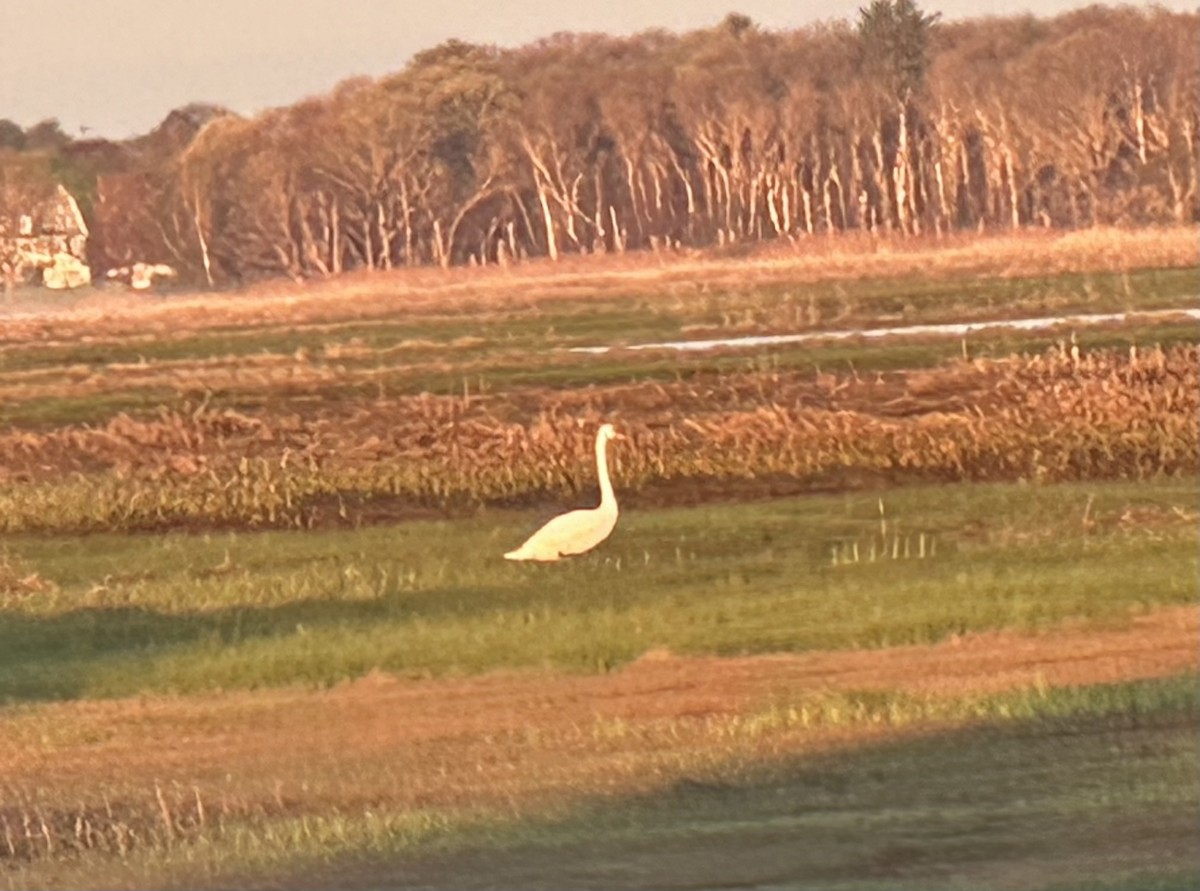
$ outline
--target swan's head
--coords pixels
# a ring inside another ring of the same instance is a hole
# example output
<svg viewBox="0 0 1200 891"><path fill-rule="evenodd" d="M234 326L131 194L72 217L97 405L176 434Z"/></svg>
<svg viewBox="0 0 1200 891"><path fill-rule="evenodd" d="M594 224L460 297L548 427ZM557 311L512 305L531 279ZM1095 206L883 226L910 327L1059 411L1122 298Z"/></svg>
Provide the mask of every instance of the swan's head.
<svg viewBox="0 0 1200 891"><path fill-rule="evenodd" d="M598 434L598 438L604 441L610 441L616 439L624 439L625 437L617 432L612 424L606 423L599 428Z"/></svg>

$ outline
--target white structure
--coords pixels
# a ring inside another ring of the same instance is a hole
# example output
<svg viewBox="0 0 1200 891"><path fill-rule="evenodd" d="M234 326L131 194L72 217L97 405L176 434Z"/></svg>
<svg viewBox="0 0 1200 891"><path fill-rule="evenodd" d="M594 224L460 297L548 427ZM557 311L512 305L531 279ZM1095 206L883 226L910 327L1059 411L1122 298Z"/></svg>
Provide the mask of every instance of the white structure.
<svg viewBox="0 0 1200 891"><path fill-rule="evenodd" d="M131 265L108 270L106 274L108 279L126 281L133 290L147 290L152 286L156 278L168 278L176 276L176 270L167 264L149 264L141 262L137 262Z"/></svg>
<svg viewBox="0 0 1200 891"><path fill-rule="evenodd" d="M71 289L88 284L91 280L91 272L89 266L81 260L69 253L61 251L53 255L51 263L42 269L43 284L50 289L56 290Z"/></svg>

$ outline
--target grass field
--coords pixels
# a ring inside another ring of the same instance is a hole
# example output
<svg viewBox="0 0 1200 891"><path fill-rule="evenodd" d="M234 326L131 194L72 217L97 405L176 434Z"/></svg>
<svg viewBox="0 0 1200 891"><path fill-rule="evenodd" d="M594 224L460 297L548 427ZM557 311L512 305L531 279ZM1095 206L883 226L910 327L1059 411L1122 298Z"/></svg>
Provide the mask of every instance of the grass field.
<svg viewBox="0 0 1200 891"><path fill-rule="evenodd" d="M8 792L0 816L15 829L7 876L12 887L162 885L352 887L711 887L778 885L810 887L1192 887L1199 863L1192 843L1197 805L1195 618L1189 611L1174 631L1052 633L1032 644L1018 637L902 651L783 663L736 661L726 682L703 684L722 664L682 665L662 659L595 684L526 675L438 687L377 681L316 696L292 693L115 702L109 707L26 706L10 716L5 735L21 750L2 761ZM1079 685L1075 680L1132 673L1150 679ZM39 766L38 775L13 776L12 762Z"/></svg>
<svg viewBox="0 0 1200 891"><path fill-rule="evenodd" d="M771 349L580 354L566 348L670 339L1194 306L1199 282L1194 230L812 245L760 254L601 259L497 270L417 271L217 295L77 295L57 309L23 293L0 314L0 887L452 887L1193 888L1200 880L1196 854L1200 537L1200 339L1194 323L1144 320L1086 330L826 341ZM555 511L595 502L590 439L606 419L630 435L611 452L622 520L596 552L557 566L514 564L500 558Z"/></svg>
<svg viewBox="0 0 1200 891"><path fill-rule="evenodd" d="M10 603L0 629L0 699L33 700L225 689L302 682L327 685L379 668L415 677L542 665L570 671L608 670L660 645L682 653L740 653L905 645L994 628L1040 629L1067 618L1103 620L1195 600L1198 563L1194 482L1128 485L923 487L877 495L829 496L630 513L604 550L560 567L513 565L498 558L532 528L531 517L493 511L467 520L425 521L353 531L193 535L12 538L5 547L20 576L33 571L48 589Z"/></svg>
<svg viewBox="0 0 1200 891"><path fill-rule="evenodd" d="M970 721L931 709L919 710L937 731L891 734L809 757L783 758L734 770L700 770L661 791L614 803L584 806L570 815L471 832L469 839L445 838L438 856L410 860L405 877L412 886L430 880L455 887L554 887L658 886L667 871L675 888L758 887L887 888L910 884L933 888L994 887L1056 872L1068 878L1060 887L1186 887L1200 874L1200 858L1192 848L1200 773L1194 725L1200 706L1194 678L986 698L969 703ZM883 696L842 725L851 732L912 707L901 697ZM355 887L358 876L378 874L364 847L362 867L317 875L335 886ZM1097 857L1098 842L1112 846Z"/></svg>

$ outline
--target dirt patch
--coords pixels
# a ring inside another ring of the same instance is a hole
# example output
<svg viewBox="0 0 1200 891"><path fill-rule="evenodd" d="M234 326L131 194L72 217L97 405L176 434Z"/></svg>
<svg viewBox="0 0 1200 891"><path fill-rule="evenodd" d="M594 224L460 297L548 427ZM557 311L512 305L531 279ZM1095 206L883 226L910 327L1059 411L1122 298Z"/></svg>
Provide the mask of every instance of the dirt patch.
<svg viewBox="0 0 1200 891"><path fill-rule="evenodd" d="M544 672L507 672L463 679L409 680L377 672L330 690L291 689L44 705L11 710L0 724L0 784L20 787L36 777L40 788L118 782L130 777L185 778L188 782L240 776L300 777L315 762L331 759L348 766L381 756L419 771L405 782L426 797L468 796L505 764L507 751L520 763L534 760L545 779L561 770L567 778L584 765L574 760L582 753L697 743L684 729L697 719L750 713L815 692L894 690L939 696L963 696L1040 685L1051 687L1124 681L1176 674L1200 666L1200 613L1189 607L1156 610L1117 630L1066 626L1036 636L1005 632L970 635L929 646L731 658L678 656L657 649L615 673L598 676L566 676ZM464 764L478 774L469 781L461 775Z"/></svg>
<svg viewBox="0 0 1200 891"><path fill-rule="evenodd" d="M727 838L673 833L644 847L621 842L619 857L588 842L569 845L546 863L561 873L606 877L611 864L655 878L639 885L659 888L678 865L702 863L694 881L677 887L711 888L711 876L733 872L757 875L766 862L781 875L810 875L813 864L793 831L780 833L770 825L773 798L737 798L739 784L777 781L779 766L826 756L837 758L967 728L935 711L910 723L836 718L777 724L772 717L813 707L846 709L870 691L904 691L927 707L943 697L1170 676L1197 667L1198 612L1188 608L1163 610L1132 619L1121 628L1064 627L1036 636L1007 633L972 635L935 646L740 658L682 657L658 648L613 675L578 677L539 672L508 672L473 678L421 681L376 672L326 691L294 689L17 707L0 712L0 873L9 865L32 886L129 885L127 879L96 880L117 867L116 853L182 850L181 844L222 836L227 827L271 836L271 826L328 825L348 817L356 832L395 819L431 814L484 827L516 819L549 820L604 803L681 799L725 828L724 809L757 805L758 819ZM448 858L435 850L396 879L396 863L340 864L269 882L271 887L391 885L437 886L478 883L477 876L503 876L502 884L533 888L522 852L467 851ZM897 844L875 843L868 872L900 876L928 865L904 828ZM1153 849L1162 856L1164 827L1189 840L1194 821L1191 811L1155 823ZM825 843L851 848L830 875L864 861L858 840L826 829ZM997 777L980 781L1000 789L1011 780L1013 747L1034 744L1013 736ZM837 794L847 777L828 782L821 778L792 790L804 796ZM134 881L138 886L214 885L212 878L169 882L154 870ZM1025 850L1031 838L1058 857L1059 844L1039 826L1009 850ZM1075 818L1064 826L1067 840L1081 838ZM575 886L575 882L551 880L542 887ZM863 818L860 803L849 803L856 820ZM61 867L67 880L47 880ZM925 788L928 765L917 771Z"/></svg>

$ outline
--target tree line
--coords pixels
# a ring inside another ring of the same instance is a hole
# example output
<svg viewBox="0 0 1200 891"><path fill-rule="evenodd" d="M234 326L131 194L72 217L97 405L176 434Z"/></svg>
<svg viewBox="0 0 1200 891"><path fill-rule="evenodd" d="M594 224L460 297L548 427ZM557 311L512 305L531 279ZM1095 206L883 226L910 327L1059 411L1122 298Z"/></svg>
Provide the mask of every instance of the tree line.
<svg viewBox="0 0 1200 891"><path fill-rule="evenodd" d="M171 263L194 280L214 284L272 275L324 276L361 268L508 262L524 257L716 245L862 231L903 235L1020 228L1200 221L1198 14L1098 5L1049 19L1026 16L945 22L908 0L873 0L853 22L832 22L787 32L769 31L734 13L716 27L682 34L654 31L630 37L564 33L512 50L451 41L419 54L395 75L344 82L329 93L249 118L196 106L167 135L156 131L131 150L114 153L95 143L44 149L81 182L99 266L139 259ZM0 160L30 153L0 124Z"/></svg>

